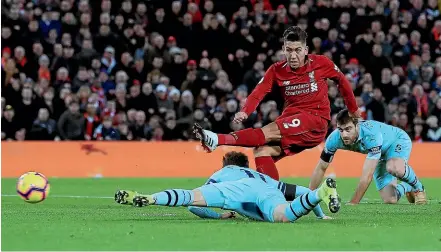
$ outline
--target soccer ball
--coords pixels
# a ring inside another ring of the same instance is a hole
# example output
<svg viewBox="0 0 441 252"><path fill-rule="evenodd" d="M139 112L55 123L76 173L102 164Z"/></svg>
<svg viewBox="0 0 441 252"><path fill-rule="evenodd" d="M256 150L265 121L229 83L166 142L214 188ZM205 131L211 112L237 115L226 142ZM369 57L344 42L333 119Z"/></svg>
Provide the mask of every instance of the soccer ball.
<svg viewBox="0 0 441 252"><path fill-rule="evenodd" d="M49 182L46 177L42 174L37 172L27 172L18 179L16 187L18 195L26 202L31 203L37 203L43 201L48 195L50 190L50 186Z"/></svg>

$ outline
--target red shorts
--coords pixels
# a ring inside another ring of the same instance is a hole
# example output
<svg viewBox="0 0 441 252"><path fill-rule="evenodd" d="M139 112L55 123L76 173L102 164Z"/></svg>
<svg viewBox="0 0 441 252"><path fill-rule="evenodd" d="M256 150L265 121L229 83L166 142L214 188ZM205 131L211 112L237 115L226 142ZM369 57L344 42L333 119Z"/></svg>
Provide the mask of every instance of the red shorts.
<svg viewBox="0 0 441 252"><path fill-rule="evenodd" d="M325 140L328 128L328 120L325 119L317 115L312 114L308 112L302 112L297 114L285 116L283 114L276 119L275 123L277 124L282 136L280 144L283 151L282 155L290 156L301 152L306 149L312 148L318 145Z"/></svg>

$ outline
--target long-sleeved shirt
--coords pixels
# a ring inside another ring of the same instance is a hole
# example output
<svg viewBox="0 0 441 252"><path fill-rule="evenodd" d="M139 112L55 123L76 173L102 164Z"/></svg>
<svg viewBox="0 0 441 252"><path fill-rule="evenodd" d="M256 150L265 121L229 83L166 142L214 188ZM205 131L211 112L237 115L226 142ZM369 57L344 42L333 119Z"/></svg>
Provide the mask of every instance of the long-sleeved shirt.
<svg viewBox="0 0 441 252"><path fill-rule="evenodd" d="M330 121L330 103L328 97L328 88L327 79L332 79L338 83L338 88L348 108L349 112L354 113L358 109L353 91L349 82L341 71L331 60L324 56L318 55L309 55L305 65L295 70L291 69L286 60L274 63L267 71L256 87L248 97L245 105L241 111L250 115L257 107L260 102L267 93L271 92L272 88L276 85L280 88L285 101L285 107L281 117L293 115L301 111L311 112L324 118Z"/></svg>

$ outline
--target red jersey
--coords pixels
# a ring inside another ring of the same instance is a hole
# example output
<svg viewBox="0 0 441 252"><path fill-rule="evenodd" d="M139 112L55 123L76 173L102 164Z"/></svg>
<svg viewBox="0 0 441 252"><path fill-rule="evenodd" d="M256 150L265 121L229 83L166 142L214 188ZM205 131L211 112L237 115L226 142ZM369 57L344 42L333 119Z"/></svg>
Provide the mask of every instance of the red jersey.
<svg viewBox="0 0 441 252"><path fill-rule="evenodd" d="M255 110L260 102L267 93L271 92L273 85L278 85L280 88L285 101L284 108L281 117L292 115L301 112L310 112L331 121L330 114L330 103L328 97L328 91L327 78L337 82L339 91L341 93L348 108L349 112L354 113L358 109L351 85L337 66L329 59L325 56L319 55L308 55L306 64L295 70L291 69L286 60L274 63L267 71L256 87L248 97L245 105L241 111L249 115Z"/></svg>

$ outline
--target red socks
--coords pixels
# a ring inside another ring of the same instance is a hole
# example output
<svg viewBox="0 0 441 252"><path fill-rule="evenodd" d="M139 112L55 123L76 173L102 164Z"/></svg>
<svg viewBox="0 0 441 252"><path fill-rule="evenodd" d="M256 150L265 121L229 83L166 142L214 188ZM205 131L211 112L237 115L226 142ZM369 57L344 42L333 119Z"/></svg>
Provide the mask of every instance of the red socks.
<svg viewBox="0 0 441 252"><path fill-rule="evenodd" d="M264 156L260 157L257 157L255 158L256 170L261 173L265 174L276 180L279 180L279 174L274 161L272 157L268 156Z"/></svg>
<svg viewBox="0 0 441 252"><path fill-rule="evenodd" d="M221 145L239 146L246 147L258 147L263 145L266 143L265 138L265 137L262 130L258 128L258 129L247 128L247 129L242 130L228 134L218 134L218 144Z"/></svg>
<svg viewBox="0 0 441 252"><path fill-rule="evenodd" d="M221 145L239 146L246 147L257 147L265 145L266 141L263 132L260 128L256 129L249 128L242 130L228 134L218 134L218 144ZM256 157L255 160L257 171L261 173L265 174L276 180L279 180L279 176L278 171L275 165L275 162L272 157L268 156L261 157Z"/></svg>

